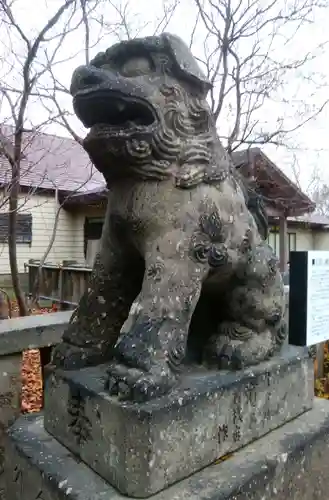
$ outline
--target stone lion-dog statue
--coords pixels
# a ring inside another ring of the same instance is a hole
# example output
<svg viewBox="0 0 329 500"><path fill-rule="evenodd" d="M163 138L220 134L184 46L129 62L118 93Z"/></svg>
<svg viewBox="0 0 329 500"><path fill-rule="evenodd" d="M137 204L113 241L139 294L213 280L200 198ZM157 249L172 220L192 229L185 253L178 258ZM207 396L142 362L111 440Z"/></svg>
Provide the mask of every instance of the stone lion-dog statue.
<svg viewBox="0 0 329 500"><path fill-rule="evenodd" d="M105 178L109 191L100 251L96 258L91 280L52 359L52 366L69 370L107 363L108 379L105 386L109 393L125 400L141 402L166 394L178 383L185 369L241 369L266 360L278 350L286 336L284 289L277 259L265 241L266 215L261 203L253 203L254 211L249 207L247 186L220 142L206 96L210 86L189 49L180 38L166 33L161 35L120 42L94 58L89 65L78 67L73 74L71 88L75 113L89 131L83 145L93 163Z"/></svg>

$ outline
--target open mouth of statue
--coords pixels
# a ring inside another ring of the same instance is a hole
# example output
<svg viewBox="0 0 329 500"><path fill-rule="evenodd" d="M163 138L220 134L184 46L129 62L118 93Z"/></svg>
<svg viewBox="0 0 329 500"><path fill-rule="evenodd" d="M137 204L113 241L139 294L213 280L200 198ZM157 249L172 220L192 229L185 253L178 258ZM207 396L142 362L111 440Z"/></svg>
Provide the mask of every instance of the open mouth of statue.
<svg viewBox="0 0 329 500"><path fill-rule="evenodd" d="M75 96L73 102L75 112L86 128L101 128L114 129L118 131L125 130L146 128L152 126L158 119L156 111L150 103L145 99L129 97L109 90L104 90L100 91L94 91Z"/></svg>

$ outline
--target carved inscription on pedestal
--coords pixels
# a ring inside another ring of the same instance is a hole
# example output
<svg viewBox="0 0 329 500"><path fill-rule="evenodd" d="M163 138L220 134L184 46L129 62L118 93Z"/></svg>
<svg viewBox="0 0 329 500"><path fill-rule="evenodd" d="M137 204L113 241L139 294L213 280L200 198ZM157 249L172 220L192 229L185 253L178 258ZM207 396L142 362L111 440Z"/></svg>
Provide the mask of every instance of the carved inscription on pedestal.
<svg viewBox="0 0 329 500"><path fill-rule="evenodd" d="M222 408L219 409L220 424L217 430L217 440L221 450L236 448L238 444L242 446L250 433L257 433L259 429L263 429L263 433L271 429L273 419L274 421L280 419L280 415L284 412L289 400L289 388L281 381L284 374L280 373L273 374L269 372L265 372L258 377L252 378L245 386L243 390L239 389L234 392L225 408L226 417L221 413Z"/></svg>
<svg viewBox="0 0 329 500"><path fill-rule="evenodd" d="M234 429L233 427L232 437L234 442L239 442L241 439L241 426L243 422L242 403L242 393L240 392L235 392L233 398L233 423Z"/></svg>
<svg viewBox="0 0 329 500"><path fill-rule="evenodd" d="M220 425L218 429L218 440L219 444L223 443L224 442L228 439L229 435L229 428L227 424L222 424L224 425Z"/></svg>
<svg viewBox="0 0 329 500"><path fill-rule="evenodd" d="M76 388L72 388L68 403L68 413L70 417L69 423L69 427L76 440L77 444L82 444L90 439L91 435L91 431L92 425L90 419L86 415L85 408L86 402L80 390Z"/></svg>
<svg viewBox="0 0 329 500"><path fill-rule="evenodd" d="M20 495L19 498L23 498L23 472L21 468L17 465L14 467L13 474L13 482L15 485L15 492L17 492L17 495Z"/></svg>

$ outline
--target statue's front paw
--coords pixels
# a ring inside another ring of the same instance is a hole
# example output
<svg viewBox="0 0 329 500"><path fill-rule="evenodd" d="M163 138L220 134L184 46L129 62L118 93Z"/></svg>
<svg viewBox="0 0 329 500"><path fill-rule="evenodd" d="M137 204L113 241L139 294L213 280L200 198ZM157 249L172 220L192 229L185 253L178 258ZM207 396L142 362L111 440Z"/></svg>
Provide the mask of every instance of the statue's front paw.
<svg viewBox="0 0 329 500"><path fill-rule="evenodd" d="M106 387L110 394L124 400L136 401L141 402L156 398L169 392L176 382L176 377L173 371L182 359L179 341L175 343L176 350L170 350L169 339L179 337L175 333L176 326L174 322L163 317L157 318L152 318L142 313L129 316L122 328L120 336L114 348L114 358L108 370L108 379L106 383Z"/></svg>
<svg viewBox="0 0 329 500"><path fill-rule="evenodd" d="M117 363L148 372L157 361L165 356L161 341L161 333L163 325L166 321L162 318L152 318L143 314L138 314L128 317L121 330L121 333L114 347L114 358Z"/></svg>
<svg viewBox="0 0 329 500"><path fill-rule="evenodd" d="M117 396L122 400L127 400L135 402L144 402L161 396L168 393L175 384L176 379L167 366L155 366L152 370L148 372L113 362L108 369L108 377L105 384L105 389L113 396Z"/></svg>

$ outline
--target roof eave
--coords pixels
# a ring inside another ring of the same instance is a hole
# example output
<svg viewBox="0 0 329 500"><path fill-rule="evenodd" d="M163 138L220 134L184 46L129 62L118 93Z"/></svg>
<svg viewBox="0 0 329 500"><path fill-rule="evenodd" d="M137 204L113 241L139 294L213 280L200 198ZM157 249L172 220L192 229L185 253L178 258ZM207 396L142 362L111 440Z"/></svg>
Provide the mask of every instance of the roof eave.
<svg viewBox="0 0 329 500"><path fill-rule="evenodd" d="M107 200L108 194L108 188L103 188L98 190L98 189L87 192L81 193L76 193L72 196L68 195L61 195L62 200L60 199L63 207L67 209L75 207L89 205L101 202Z"/></svg>

